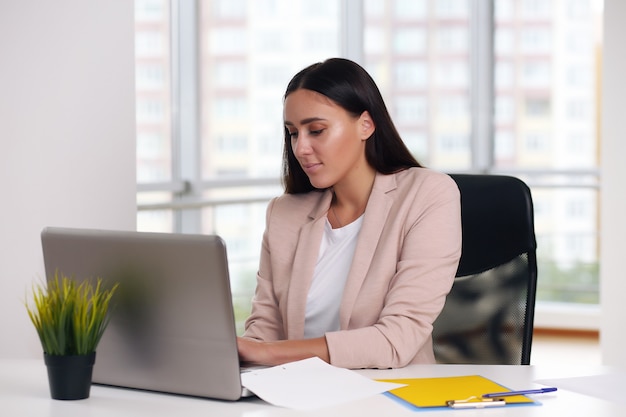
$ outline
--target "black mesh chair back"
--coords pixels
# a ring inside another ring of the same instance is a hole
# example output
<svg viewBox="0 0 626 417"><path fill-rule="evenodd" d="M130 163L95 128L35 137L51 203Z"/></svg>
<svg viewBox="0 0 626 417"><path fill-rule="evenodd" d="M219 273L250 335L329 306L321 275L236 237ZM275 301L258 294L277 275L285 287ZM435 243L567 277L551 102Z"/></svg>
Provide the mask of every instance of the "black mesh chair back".
<svg viewBox="0 0 626 417"><path fill-rule="evenodd" d="M462 253L454 284L441 314L434 324L433 336L435 355L439 363L499 364L530 364L537 275L536 246L532 200L529 188L518 178L500 175L453 174L461 195L462 231Z"/></svg>

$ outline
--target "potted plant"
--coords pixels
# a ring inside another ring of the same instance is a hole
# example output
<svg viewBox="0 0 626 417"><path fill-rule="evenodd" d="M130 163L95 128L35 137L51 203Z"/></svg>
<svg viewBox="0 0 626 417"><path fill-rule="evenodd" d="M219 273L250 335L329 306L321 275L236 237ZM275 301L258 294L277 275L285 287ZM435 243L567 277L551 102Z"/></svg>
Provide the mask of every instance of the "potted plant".
<svg viewBox="0 0 626 417"><path fill-rule="evenodd" d="M47 369L51 396L55 399L83 399L89 397L93 365L95 361L96 348L105 330L109 320L108 311L111 299L119 284L115 284L109 289L104 288L101 278L79 282L62 274L57 271L53 279L48 280L47 285L35 285L32 292L32 305L26 304L28 314L35 327L44 351L44 358Z"/></svg>

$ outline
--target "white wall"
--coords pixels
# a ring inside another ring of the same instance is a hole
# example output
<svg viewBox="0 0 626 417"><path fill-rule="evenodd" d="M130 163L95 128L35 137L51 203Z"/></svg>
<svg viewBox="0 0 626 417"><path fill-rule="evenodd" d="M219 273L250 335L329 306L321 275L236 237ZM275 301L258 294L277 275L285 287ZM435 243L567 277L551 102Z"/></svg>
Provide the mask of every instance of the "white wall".
<svg viewBox="0 0 626 417"><path fill-rule="evenodd" d="M136 210L134 88L134 42L133 1L85 0L1 0L0 5L0 335L0 357L41 356L41 349L33 327L29 321L23 303L32 283L44 275L39 233L44 226L54 226L135 229Z"/></svg>
<svg viewBox="0 0 626 417"><path fill-rule="evenodd" d="M602 319L600 332L603 363L626 368L626 326L624 322L626 315L626 166L624 160L626 156L626 104L626 50L623 43L626 38L626 2L622 0L605 0L604 9L605 22L604 37L603 86L602 111L602 148L601 161L602 173L601 220L601 251L600 266Z"/></svg>

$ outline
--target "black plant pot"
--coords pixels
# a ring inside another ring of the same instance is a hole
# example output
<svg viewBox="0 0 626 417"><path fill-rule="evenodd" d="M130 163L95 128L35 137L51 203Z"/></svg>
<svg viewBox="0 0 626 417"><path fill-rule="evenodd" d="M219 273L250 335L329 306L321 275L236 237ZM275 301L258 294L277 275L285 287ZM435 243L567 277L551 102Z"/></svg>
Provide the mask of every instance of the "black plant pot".
<svg viewBox="0 0 626 417"><path fill-rule="evenodd" d="M88 398L90 394L93 366L95 362L95 352L85 355L49 355L44 352L44 360L47 368L50 392L52 398L59 400L75 400Z"/></svg>

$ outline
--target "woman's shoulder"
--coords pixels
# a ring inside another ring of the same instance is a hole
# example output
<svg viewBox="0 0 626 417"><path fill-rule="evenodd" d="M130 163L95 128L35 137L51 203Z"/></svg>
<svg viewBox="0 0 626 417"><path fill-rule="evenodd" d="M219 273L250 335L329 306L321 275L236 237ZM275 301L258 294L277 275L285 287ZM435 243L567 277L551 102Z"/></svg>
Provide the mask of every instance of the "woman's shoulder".
<svg viewBox="0 0 626 417"><path fill-rule="evenodd" d="M310 207L311 202L319 201L323 196L325 191L321 190L319 191L312 191L304 193L297 193L293 194L285 193L273 198L272 201L275 204L293 206L297 206L304 205Z"/></svg>
<svg viewBox="0 0 626 417"><path fill-rule="evenodd" d="M455 181L446 173L429 168L421 167L412 167L393 174L399 187L441 187L457 189Z"/></svg>
<svg viewBox="0 0 626 417"><path fill-rule="evenodd" d="M271 211L275 214L291 216L309 215L315 207L317 207L323 200L326 193L325 191L311 191L306 193L290 194L285 193L272 199L270 202Z"/></svg>

